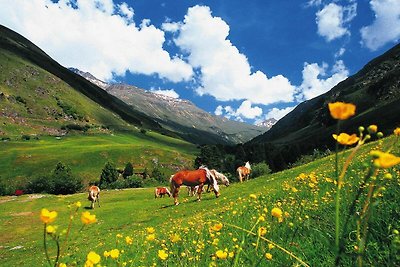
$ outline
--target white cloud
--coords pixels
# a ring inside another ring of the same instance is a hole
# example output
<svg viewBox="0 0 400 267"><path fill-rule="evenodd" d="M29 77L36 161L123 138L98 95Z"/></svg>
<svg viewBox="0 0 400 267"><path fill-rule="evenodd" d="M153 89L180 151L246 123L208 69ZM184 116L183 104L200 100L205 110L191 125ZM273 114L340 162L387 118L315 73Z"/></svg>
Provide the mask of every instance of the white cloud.
<svg viewBox="0 0 400 267"><path fill-rule="evenodd" d="M214 114L220 116L224 116L229 119L233 118L236 120L242 121L245 119L255 119L261 116L263 111L260 107L256 106L253 107L251 101L247 100L246 100L242 102L242 104L237 108L239 109L235 110L230 106L226 106L224 107L220 105L219 105L214 112Z"/></svg>
<svg viewBox="0 0 400 267"><path fill-rule="evenodd" d="M191 66L180 58L170 56L168 52L163 49L165 39L163 31L154 27L147 19L137 26L132 20L135 11L123 2L116 10L112 0L61 0L55 4L49 0L3 0L1 5L8 7L0 9L0 24L15 30L32 41L62 65L88 71L100 79L107 80L112 79L112 74L125 75L126 71L148 75L156 75L174 82L191 80L193 73Z"/></svg>
<svg viewBox="0 0 400 267"><path fill-rule="evenodd" d="M171 98L175 98L175 99L179 98L179 95L175 90L171 89L167 90L157 89L158 90L153 89L151 90L149 90L153 93L163 95Z"/></svg>
<svg viewBox="0 0 400 267"><path fill-rule="evenodd" d="M341 57L345 52L347 50L343 47L339 49L338 52L336 52L334 56L335 56L335 58Z"/></svg>
<svg viewBox="0 0 400 267"><path fill-rule="evenodd" d="M279 75L269 78L261 71L252 72L251 67L246 56L241 53L227 38L229 34L229 27L225 21L218 17L212 17L209 7L204 6L195 6L188 9L183 22L165 24L163 28L175 32L176 36L175 41L176 45L188 54L188 62L195 68L200 69L199 86L196 91L200 95L206 94L214 96L218 100L223 101L247 99L253 103L266 104L282 101L288 102L293 100L293 95L295 88L288 79L281 75Z"/></svg>
<svg viewBox="0 0 400 267"><path fill-rule="evenodd" d="M298 90L300 93L299 101L311 99L328 91L340 82L348 77L349 73L342 60L338 60L332 68L331 73L333 74L329 77L327 77L328 64L324 63L320 66L316 63L308 64L310 63L305 63L302 73L303 77L303 81ZM325 79L319 77L326 77Z"/></svg>
<svg viewBox="0 0 400 267"><path fill-rule="evenodd" d="M120 3L119 8L122 14L126 16L129 20L132 20L134 15L134 11L133 8L129 7L125 2L121 4Z"/></svg>
<svg viewBox="0 0 400 267"><path fill-rule="evenodd" d="M294 109L296 107L292 106L294 107L289 107L282 109L274 108L269 111L265 116L265 119L269 119L273 118L277 120L281 119L283 117Z"/></svg>
<svg viewBox="0 0 400 267"><path fill-rule="evenodd" d="M350 31L346 28L346 24L348 24L356 15L357 2L347 6L341 6L334 3L330 3L321 10L316 13L316 21L318 28L318 34L325 38L329 42L333 40L341 37L345 35L350 35Z"/></svg>
<svg viewBox="0 0 400 267"><path fill-rule="evenodd" d="M375 12L375 20L371 25L364 27L360 30L362 38L362 43L371 50L376 50L386 44L392 42L398 42L400 38L400 0L370 0L371 9Z"/></svg>
<svg viewBox="0 0 400 267"><path fill-rule="evenodd" d="M252 105L251 101L247 100L243 101L239 108L238 108L236 112L237 116L243 117L247 119L254 119L262 115L262 110L261 108L256 106L254 107L252 107Z"/></svg>

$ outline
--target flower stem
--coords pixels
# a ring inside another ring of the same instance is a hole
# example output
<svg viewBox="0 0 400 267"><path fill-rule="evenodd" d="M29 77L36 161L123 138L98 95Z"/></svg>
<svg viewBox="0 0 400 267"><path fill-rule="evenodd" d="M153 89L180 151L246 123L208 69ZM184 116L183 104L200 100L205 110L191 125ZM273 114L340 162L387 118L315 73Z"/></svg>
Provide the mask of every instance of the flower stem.
<svg viewBox="0 0 400 267"><path fill-rule="evenodd" d="M44 227L44 245L45 255L48 262L50 266L52 266L51 263L48 253L47 246L46 237L47 233L46 228L47 224L45 222Z"/></svg>

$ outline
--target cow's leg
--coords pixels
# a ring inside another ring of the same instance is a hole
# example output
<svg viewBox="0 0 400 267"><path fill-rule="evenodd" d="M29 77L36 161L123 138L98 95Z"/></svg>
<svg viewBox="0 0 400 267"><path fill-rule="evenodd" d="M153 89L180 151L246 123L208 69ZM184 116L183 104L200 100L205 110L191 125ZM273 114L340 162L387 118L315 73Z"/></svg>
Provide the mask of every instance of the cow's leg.
<svg viewBox="0 0 400 267"><path fill-rule="evenodd" d="M94 209L94 200L92 198L91 205L91 209Z"/></svg>
<svg viewBox="0 0 400 267"><path fill-rule="evenodd" d="M200 184L198 187L197 193L198 195L198 201L201 201L201 196L203 189L204 184Z"/></svg>
<svg viewBox="0 0 400 267"><path fill-rule="evenodd" d="M98 193L96 200L97 198L98 206L99 208L100 206L100 196Z"/></svg>
<svg viewBox="0 0 400 267"><path fill-rule="evenodd" d="M172 192L174 199L174 203L175 205L179 205L178 196L179 191L180 187L176 186L175 185L172 191L173 193Z"/></svg>

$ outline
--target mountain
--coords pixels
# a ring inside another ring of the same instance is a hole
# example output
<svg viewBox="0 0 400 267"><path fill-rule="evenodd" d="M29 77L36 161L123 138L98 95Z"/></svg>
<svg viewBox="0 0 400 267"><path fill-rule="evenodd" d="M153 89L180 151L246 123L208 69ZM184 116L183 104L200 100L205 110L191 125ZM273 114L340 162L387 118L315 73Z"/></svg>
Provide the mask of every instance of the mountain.
<svg viewBox="0 0 400 267"><path fill-rule="evenodd" d="M357 108L355 116L341 123L341 132L356 133L359 126L367 127L375 123L384 134L391 134L394 128L400 126L400 43L385 53L366 64L359 72L343 81L324 94L302 103L275 124L270 130L246 143L248 153L254 149L263 150L267 161L277 169L282 169L289 163L294 161L302 155L312 153L314 149L323 150L334 147L335 143L332 134L336 132L337 121L331 118L327 105L331 102L341 101L355 104Z"/></svg>
<svg viewBox="0 0 400 267"><path fill-rule="evenodd" d="M132 126L141 127L171 134L166 131L156 122L144 114L133 109L122 101L106 92L83 78L60 65L39 48L28 40L17 33L5 27L0 25L0 110L1 114L0 135L5 136L20 134L59 134L64 132L66 126L79 129L83 128L114 129L133 129Z"/></svg>
<svg viewBox="0 0 400 267"><path fill-rule="evenodd" d="M60 65L34 44L19 34L1 25L0 27L0 138L5 138L9 136L39 134L51 134L55 135L64 134L70 130L79 130L104 131L108 129L121 131L128 131L139 127L182 139L197 144L232 144L249 140L264 131L255 126L238 123L215 117L182 100L185 108L178 107L173 101L160 102L160 96L146 94L143 90L136 89L132 86L116 85L109 86L88 73L76 73ZM141 91L137 96L140 102L128 101L137 97L125 97L124 102L120 98L130 91ZM168 113L163 117L162 110L158 112L157 105L167 107ZM197 112L199 116L186 117L191 112ZM139 99L139 95L144 98Z"/></svg>
<svg viewBox="0 0 400 267"><path fill-rule="evenodd" d="M275 118L271 118L260 122L257 124L256 125L260 127L264 127L268 130L272 128L272 126L276 124L277 120Z"/></svg>
<svg viewBox="0 0 400 267"><path fill-rule="evenodd" d="M196 140L201 143L215 143L230 144L243 143L265 132L269 128L251 125L245 123L229 120L223 117L212 115L196 106L191 102L187 100L173 98L142 89L135 86L123 84L107 84L93 76L92 74L72 68L70 69L93 83L100 86L109 93L117 97L134 108L150 117L165 128L171 131L177 132L179 136L187 140Z"/></svg>

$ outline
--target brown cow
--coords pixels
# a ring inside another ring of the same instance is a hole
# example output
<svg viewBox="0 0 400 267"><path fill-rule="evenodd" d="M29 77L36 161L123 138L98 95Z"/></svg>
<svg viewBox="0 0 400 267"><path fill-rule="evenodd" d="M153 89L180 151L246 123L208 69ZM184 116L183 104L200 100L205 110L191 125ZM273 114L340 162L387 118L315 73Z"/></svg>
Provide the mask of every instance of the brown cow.
<svg viewBox="0 0 400 267"><path fill-rule="evenodd" d="M171 194L168 188L166 187L158 187L156 188L155 189L155 198L160 197L160 198L164 196L164 195L168 195L170 198Z"/></svg>
<svg viewBox="0 0 400 267"><path fill-rule="evenodd" d="M189 187L199 186L197 192L199 202L201 199L201 194L203 190L203 186L206 184L212 184L216 197L219 197L220 193L219 192L219 188L215 176L211 173L209 169L205 167L201 167L197 170L190 171L184 170L179 172L173 175L170 180L171 190L172 194L174 198L174 204L177 205L179 204L178 200L178 196L179 190L182 185L191 186Z"/></svg>
<svg viewBox="0 0 400 267"><path fill-rule="evenodd" d="M98 206L100 207L100 201L99 196L100 192L100 188L94 185L89 187L89 191L88 200L91 201L91 208L94 209L94 203L97 202L98 202Z"/></svg>

